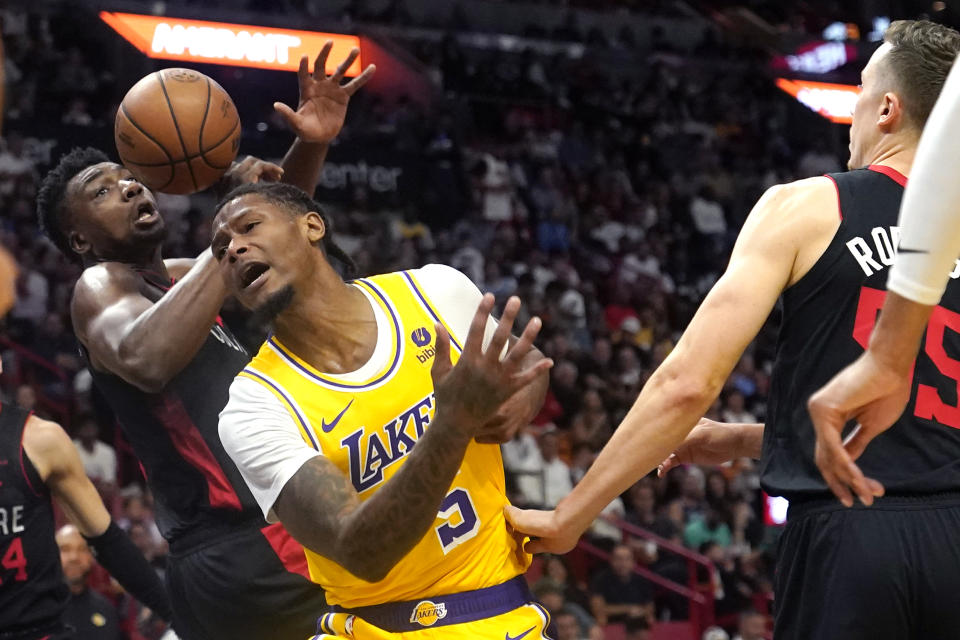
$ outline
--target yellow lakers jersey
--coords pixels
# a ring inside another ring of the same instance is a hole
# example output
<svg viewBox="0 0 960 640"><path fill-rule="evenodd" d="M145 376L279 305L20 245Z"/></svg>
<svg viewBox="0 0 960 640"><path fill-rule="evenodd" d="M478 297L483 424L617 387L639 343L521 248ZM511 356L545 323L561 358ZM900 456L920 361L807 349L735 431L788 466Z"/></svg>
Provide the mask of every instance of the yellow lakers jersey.
<svg viewBox="0 0 960 640"><path fill-rule="evenodd" d="M431 370L435 347L434 322L442 322L451 336L452 359L458 359L466 329L449 327L411 272L398 272L354 281L382 311L390 329L386 336L381 325L377 340L388 342L390 354L382 367L363 381L347 383L340 377L323 374L304 362L275 338L270 338L240 375L258 381L279 399L292 416L306 442L338 466L350 479L362 501L371 497L399 468L431 422L435 407ZM531 560L508 531L502 511L507 502L503 469L499 446L470 443L460 470L440 507L433 527L382 581L373 584L357 578L326 557L306 550L311 578L326 590L328 602L349 608L478 589L499 584L523 572ZM384 535L389 536L390 523L384 523Z"/></svg>

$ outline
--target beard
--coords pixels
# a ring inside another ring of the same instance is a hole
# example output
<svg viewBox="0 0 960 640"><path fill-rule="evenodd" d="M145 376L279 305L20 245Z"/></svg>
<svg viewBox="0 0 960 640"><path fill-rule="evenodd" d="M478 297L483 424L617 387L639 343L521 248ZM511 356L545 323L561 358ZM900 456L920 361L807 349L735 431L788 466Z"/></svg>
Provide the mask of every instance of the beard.
<svg viewBox="0 0 960 640"><path fill-rule="evenodd" d="M292 285L288 284L276 292L269 296L267 300L257 308L253 309L248 321L249 327L255 329L262 329L273 323L277 316L290 306L294 297L294 289Z"/></svg>

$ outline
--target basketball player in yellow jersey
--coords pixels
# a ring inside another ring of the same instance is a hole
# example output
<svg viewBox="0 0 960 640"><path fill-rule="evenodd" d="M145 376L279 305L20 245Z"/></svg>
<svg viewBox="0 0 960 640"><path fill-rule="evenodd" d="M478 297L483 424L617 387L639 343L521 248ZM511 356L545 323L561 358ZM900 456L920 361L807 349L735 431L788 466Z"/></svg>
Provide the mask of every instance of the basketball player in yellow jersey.
<svg viewBox="0 0 960 640"><path fill-rule="evenodd" d="M441 265L344 282L329 264L326 254L339 255L319 206L304 193L286 185L249 185L233 192L217 211L212 249L229 289L244 305L273 320L275 332L232 385L230 399L220 418L220 436L269 520L279 520L306 549L311 578L324 587L333 611L319 613L318 638L396 639L414 631L416 639L446 638L539 639L548 622L545 612L533 602L522 575L530 560L507 527L501 511L507 503L499 447L474 441L504 405L517 410L524 422L541 404L551 363L531 346L541 322L533 318L519 339L507 345L520 300L509 300L499 326L488 317L494 303L459 272Z"/></svg>

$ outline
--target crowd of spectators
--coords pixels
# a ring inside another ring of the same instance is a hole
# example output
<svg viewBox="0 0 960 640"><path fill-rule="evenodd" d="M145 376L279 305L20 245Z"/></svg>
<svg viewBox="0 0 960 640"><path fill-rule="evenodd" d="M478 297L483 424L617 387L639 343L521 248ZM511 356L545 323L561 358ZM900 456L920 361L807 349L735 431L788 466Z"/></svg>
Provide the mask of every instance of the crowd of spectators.
<svg viewBox="0 0 960 640"><path fill-rule="evenodd" d="M535 313L545 320L539 347L555 361L547 401L535 421L502 449L510 494L516 505L552 507L580 480L653 371L668 354L702 298L723 269L737 233L753 203L770 185L839 168L845 134L803 112L773 88L756 53L732 50L710 33L690 57L649 55L648 64L629 73L602 73L594 59L468 51L451 38L440 44L411 42L441 96L429 109L421 101L359 93L352 103L341 143L363 149L384 145L421 156L427 168L414 198L373 193L361 186L329 205L338 242L354 256L363 275L440 263L454 265L501 302L516 294L525 302L520 322ZM70 329L68 300L79 270L39 235L33 215L38 178L53 160L51 147L19 125L55 107L59 122L74 129L109 127L119 88L110 68L99 67L72 42L57 18L3 12L10 102L0 157L0 240L19 260L18 301L2 334L55 368L40 367L4 342L4 393L40 413L69 423L86 468L142 551L161 569L165 553L136 464L86 375ZM770 584L771 554L757 472L750 460L719 468L679 467L662 480L647 476L607 508L607 514L710 558L714 567L696 575L696 587L715 596L717 617L745 640L752 640ZM607 521L598 521L587 537L612 558L580 576L564 558L546 558L534 589L554 615L555 638L599 638L608 624L620 624L629 639L643 639L657 620L686 619L689 603L633 572L635 565L687 586L687 562L649 539L627 535ZM745 354L707 417L719 421L763 421L776 326L775 317ZM160 207L175 217L166 257L193 256L208 247L210 199L165 198ZM260 118L273 128L266 103Z"/></svg>

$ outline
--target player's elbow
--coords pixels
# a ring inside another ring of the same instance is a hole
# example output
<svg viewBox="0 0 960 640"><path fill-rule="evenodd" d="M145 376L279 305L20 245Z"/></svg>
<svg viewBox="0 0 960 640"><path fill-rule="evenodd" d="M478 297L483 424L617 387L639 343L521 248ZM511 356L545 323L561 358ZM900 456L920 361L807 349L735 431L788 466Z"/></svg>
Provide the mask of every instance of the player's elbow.
<svg viewBox="0 0 960 640"><path fill-rule="evenodd" d="M117 353L121 370L114 372L128 382L146 393L155 394L161 392L167 385L170 378L169 374L161 365L158 358L148 357L133 349L122 346Z"/></svg>
<svg viewBox="0 0 960 640"><path fill-rule="evenodd" d="M396 561L385 560L376 558L374 554L360 550L347 550L338 562L353 575L367 582L374 583L379 582L386 578Z"/></svg>
<svg viewBox="0 0 960 640"><path fill-rule="evenodd" d="M670 399L669 405L695 413L701 413L706 410L718 395L724 382L718 378L707 373L687 368L669 367L662 372L658 371L659 377L658 383Z"/></svg>

